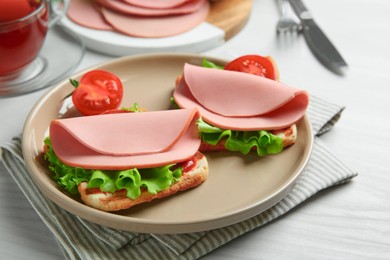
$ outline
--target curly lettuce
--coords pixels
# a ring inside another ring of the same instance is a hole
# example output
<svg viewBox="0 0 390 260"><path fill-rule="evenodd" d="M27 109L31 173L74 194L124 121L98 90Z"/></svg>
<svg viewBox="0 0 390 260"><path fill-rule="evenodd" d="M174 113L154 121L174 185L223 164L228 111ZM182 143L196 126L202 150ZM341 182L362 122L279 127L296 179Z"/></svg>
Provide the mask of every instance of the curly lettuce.
<svg viewBox="0 0 390 260"><path fill-rule="evenodd" d="M224 69L224 66L221 66L214 63L210 61L205 58L203 58L202 61L202 67L209 68L220 69Z"/></svg>
<svg viewBox="0 0 390 260"><path fill-rule="evenodd" d="M145 189L150 193L155 194L168 188L174 183L180 180L182 173L182 168L178 167L174 164L170 164L165 166L153 168L139 169L136 168L124 170L91 170L78 167L73 167L66 165L60 161L53 150L49 136L44 141L47 147L44 157L49 163L49 170L53 173L52 178L61 187L73 195L79 194L77 187L81 182L87 182L87 188L98 188L102 191L112 193L118 190L126 189L128 198L135 199L141 195L141 190Z"/></svg>
<svg viewBox="0 0 390 260"><path fill-rule="evenodd" d="M205 122L200 118L197 122L199 134L203 142L214 146L218 144L221 140L225 140L225 148L230 151L235 151L239 152L243 154L248 154L252 149L256 150L258 156L264 156L270 154L275 154L280 153L283 149L283 142L282 138L264 130L254 131L245 131L225 130L211 125Z"/></svg>

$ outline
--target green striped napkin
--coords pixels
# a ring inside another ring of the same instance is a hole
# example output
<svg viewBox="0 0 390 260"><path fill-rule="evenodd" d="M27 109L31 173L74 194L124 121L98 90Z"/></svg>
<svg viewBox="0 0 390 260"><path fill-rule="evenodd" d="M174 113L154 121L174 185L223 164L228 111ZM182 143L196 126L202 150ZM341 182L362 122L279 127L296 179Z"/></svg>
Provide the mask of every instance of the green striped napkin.
<svg viewBox="0 0 390 260"><path fill-rule="evenodd" d="M340 106L312 96L308 111L308 116L311 122L315 136L312 155L304 171L289 194L280 202L266 211L254 217L239 223L226 227L208 231L194 233L171 235L134 233L116 230L89 222L67 212L44 197L33 183L24 165L21 148L21 139L17 137L2 146L2 159L6 168L49 229L53 232L63 252L67 259L95 259L99 258L112 259L197 259L236 238L252 230L260 231L260 227L284 214L318 192L329 187L344 183L355 177L357 173L340 160L335 154L326 147L319 137L324 133L330 130L338 120L344 108Z"/></svg>

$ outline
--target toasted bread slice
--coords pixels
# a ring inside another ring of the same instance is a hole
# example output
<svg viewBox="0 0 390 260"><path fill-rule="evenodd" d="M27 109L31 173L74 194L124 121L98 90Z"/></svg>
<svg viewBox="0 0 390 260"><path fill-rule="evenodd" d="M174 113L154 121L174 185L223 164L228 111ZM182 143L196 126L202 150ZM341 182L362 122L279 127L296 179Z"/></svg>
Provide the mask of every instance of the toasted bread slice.
<svg viewBox="0 0 390 260"><path fill-rule="evenodd" d="M282 138L283 146L283 148L285 148L292 145L296 142L297 136L297 129L296 124L294 124L286 128L278 130L275 130L269 131L273 134L278 136ZM202 141L199 151L203 152L220 151L226 151L225 145L225 141L223 138L219 143L215 145L211 145Z"/></svg>
<svg viewBox="0 0 390 260"><path fill-rule="evenodd" d="M297 128L296 124L294 124L289 127L283 129L270 131L273 134L282 138L283 142L283 148L285 148L292 145L296 142L297 136Z"/></svg>
<svg viewBox="0 0 390 260"><path fill-rule="evenodd" d="M114 193L103 192L95 188L89 189L87 187L87 183L83 182L79 184L78 189L81 195L81 199L86 205L105 211L116 211L130 208L136 205L169 196L181 191L196 187L205 181L208 176L208 163L206 158L202 153L198 152L195 155L195 161L196 165L189 171L184 172L180 180L167 189L156 194L150 193L143 189L139 198L133 200L133 199L126 197L126 191L124 190L117 191Z"/></svg>

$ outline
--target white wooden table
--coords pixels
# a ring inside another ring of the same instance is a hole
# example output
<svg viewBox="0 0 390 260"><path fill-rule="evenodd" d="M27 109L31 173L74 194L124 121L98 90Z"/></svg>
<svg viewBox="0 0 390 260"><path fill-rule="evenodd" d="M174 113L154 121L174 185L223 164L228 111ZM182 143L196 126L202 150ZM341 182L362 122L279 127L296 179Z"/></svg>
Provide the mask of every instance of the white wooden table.
<svg viewBox="0 0 390 260"><path fill-rule="evenodd" d="M309 90L313 94L346 106L340 121L331 132L322 137L326 144L348 164L359 172L359 176L350 183L321 193L278 220L246 235L209 254L205 259L390 259L390 65L390 0L339 0L320 1L306 0L307 5L320 25L336 45L350 65L350 69L345 77L336 76L320 65L309 50L302 36L292 36L282 41L276 37L275 26L279 15L275 2L270 0L254 0L254 9L250 20L244 30L222 47L212 50L207 53L219 57L232 58L239 55L254 53L273 56L279 65L281 80L292 85ZM53 236L27 201L9 175L3 170L0 175L0 259L63 259L62 254ZM47 90L18 97L0 99L0 117L2 121L0 128L0 142L4 142L21 132L24 121L33 105ZM91 52L87 52L77 71L113 57Z"/></svg>

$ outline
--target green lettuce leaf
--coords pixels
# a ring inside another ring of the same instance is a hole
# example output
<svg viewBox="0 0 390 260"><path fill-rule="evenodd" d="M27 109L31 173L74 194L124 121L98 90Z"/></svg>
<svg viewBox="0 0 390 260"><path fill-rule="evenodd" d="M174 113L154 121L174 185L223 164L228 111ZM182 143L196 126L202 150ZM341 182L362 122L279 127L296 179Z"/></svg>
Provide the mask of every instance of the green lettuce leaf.
<svg viewBox="0 0 390 260"><path fill-rule="evenodd" d="M49 170L53 173L52 178L57 182L59 186L63 188L72 194L78 194L77 186L82 182L87 182L87 188L98 188L103 191L112 193L118 190L126 189L128 198L135 199L141 195L141 189L145 189L150 193L155 194L170 187L174 183L180 180L182 173L182 168L172 164L166 166L146 169L133 169L113 171L105 170L90 170L77 167L73 167L63 164L55 154L52 148L51 143L49 138L45 138L45 143L48 149L43 157L49 162Z"/></svg>
<svg viewBox="0 0 390 260"><path fill-rule="evenodd" d="M203 58L202 61L202 67L208 68L223 69L224 69L224 66L221 66L214 63L210 61L205 58Z"/></svg>
<svg viewBox="0 0 390 260"><path fill-rule="evenodd" d="M44 157L49 163L49 169L53 174L52 176L53 180L57 182L60 186L66 190L71 194L78 194L77 186L82 182L88 181L91 175L91 170L87 170L82 168L76 167L71 167L66 165L61 162L55 154L52 148L51 143L49 138L45 138L44 142L48 148L47 152L45 153Z"/></svg>
<svg viewBox="0 0 390 260"><path fill-rule="evenodd" d="M138 112L142 112L140 106L139 108L139 104L137 103L132 103L134 104L130 107L121 107L121 110L123 110L136 113Z"/></svg>
<svg viewBox="0 0 390 260"><path fill-rule="evenodd" d="M198 130L203 141L211 145L217 145L221 140L225 139L225 147L227 150L240 152L243 154L248 154L255 146L258 156L264 156L268 154L276 154L281 152L283 148L282 138L275 135L269 132L264 130L254 131L243 131L225 130L211 125L205 122L201 118L197 120Z"/></svg>

